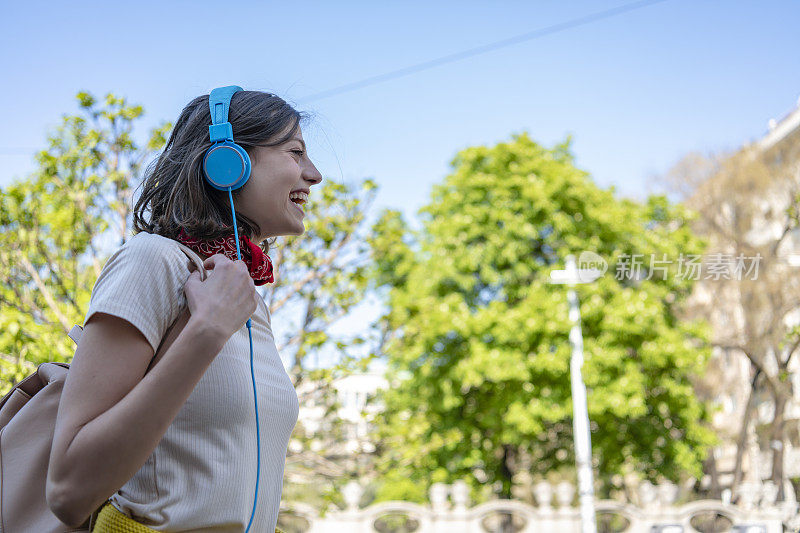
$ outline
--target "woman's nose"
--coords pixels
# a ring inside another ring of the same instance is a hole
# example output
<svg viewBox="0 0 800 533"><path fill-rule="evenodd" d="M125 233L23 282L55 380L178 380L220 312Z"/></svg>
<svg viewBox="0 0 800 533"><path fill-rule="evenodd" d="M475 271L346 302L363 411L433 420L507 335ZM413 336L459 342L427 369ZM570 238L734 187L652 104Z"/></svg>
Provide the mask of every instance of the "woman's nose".
<svg viewBox="0 0 800 533"><path fill-rule="evenodd" d="M322 180L322 176L314 164L309 161L305 167L302 176L304 179L310 181L314 184L320 183Z"/></svg>

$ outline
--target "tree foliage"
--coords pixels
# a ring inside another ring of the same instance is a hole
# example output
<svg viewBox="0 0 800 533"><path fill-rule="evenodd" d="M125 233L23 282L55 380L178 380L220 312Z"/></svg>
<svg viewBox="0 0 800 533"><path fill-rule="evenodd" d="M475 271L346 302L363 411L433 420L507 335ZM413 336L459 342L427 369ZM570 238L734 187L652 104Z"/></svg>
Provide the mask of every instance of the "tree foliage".
<svg viewBox="0 0 800 533"><path fill-rule="evenodd" d="M595 475L606 494L618 481L614 474L634 473L651 481L701 475L700 465L713 438L707 426L708 410L695 397L690 378L702 372L710 350L702 344L708 333L703 323L678 321L677 313L693 282L677 275L674 263L667 275L643 268L644 279L616 275L617 267L633 254L678 260L680 254L699 253L704 244L688 230L688 213L662 196L652 196L644 204L614 197L614 190L600 190L585 172L575 168L568 140L548 150L523 133L493 147L472 147L459 152L452 162L453 172L434 189L430 203L421 209L423 230L411 233L399 213L389 210L382 213L371 238L376 284L387 287L389 312L380 320L391 334L385 348L392 386L381 396L387 410L376 420L383 481L377 498L424 500L430 483L462 478L491 487L496 495L508 498L526 470L541 478L553 472L572 475L574 462L571 415L569 320L565 287L548 284L550 270L564 267L565 256L593 250L609 263L609 271L595 282L576 287L580 299L585 356L583 374L587 387Z"/></svg>
<svg viewBox="0 0 800 533"><path fill-rule="evenodd" d="M48 138L48 147L36 154L37 168L29 178L16 180L4 189L0 198L0 267L5 282L0 290L0 303L3 307L0 322L0 393L4 393L44 361L70 361L75 345L66 335L72 325L81 323L88 304L91 289L108 252L102 247L103 239L116 234L124 243L130 210L131 184L136 181L144 160L165 143L165 132L171 126L164 124L152 130L145 146L139 146L132 137L132 130L143 109L109 93L101 104L87 91L77 94L79 114L63 116L61 124Z"/></svg>
<svg viewBox="0 0 800 533"><path fill-rule="evenodd" d="M342 504L341 489L351 478L371 477L372 459L370 454L355 456L348 448L348 425L337 416L339 405L333 381L354 371L363 371L376 356L377 349L369 331L348 336L337 333L336 323L362 302L369 283L368 271L370 261L368 253L365 216L377 190L374 180L366 179L355 186L327 180L313 190L306 206L306 233L289 237L273 253L276 271L275 282L263 291L276 323L288 332L276 341L282 355L290 360L289 373L297 390L301 406L319 410L322 416L320 427L306 427L306 421L301 418L294 430L287 457L284 496L288 501L303 502L323 509L329 504ZM326 354L334 363L320 364L319 357ZM298 316L300 321L286 328L290 316Z"/></svg>

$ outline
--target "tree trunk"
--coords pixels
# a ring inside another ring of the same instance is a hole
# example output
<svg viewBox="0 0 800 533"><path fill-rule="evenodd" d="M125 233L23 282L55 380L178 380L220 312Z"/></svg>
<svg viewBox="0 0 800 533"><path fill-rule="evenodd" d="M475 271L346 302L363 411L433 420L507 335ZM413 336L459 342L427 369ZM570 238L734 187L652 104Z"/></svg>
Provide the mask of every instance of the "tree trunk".
<svg viewBox="0 0 800 533"><path fill-rule="evenodd" d="M734 470L734 478L731 487L731 493L735 495L738 494L737 489L742 480L743 475L742 466L744 451L747 444L747 433L754 410L755 406L755 395L761 371L757 368L751 383L751 387L743 416L741 428L737 442L737 446Z"/></svg>
<svg viewBox="0 0 800 533"><path fill-rule="evenodd" d="M506 499L512 499L512 494L513 477L517 470L516 450L513 445L505 444L503 446L503 461L501 467L502 488L500 497Z"/></svg>
<svg viewBox="0 0 800 533"><path fill-rule="evenodd" d="M718 471L713 449L712 450L704 465L704 471L710 476L710 484L708 496L712 499L719 499L721 493L720 488Z"/></svg>
<svg viewBox="0 0 800 533"><path fill-rule="evenodd" d="M784 461L785 423L784 414L787 401L787 394L780 392L776 392L774 401L775 405L775 410L770 435L770 446L772 450L772 473L771 480L778 488L777 501L783 501L785 497L784 490L784 472L783 465Z"/></svg>
<svg viewBox="0 0 800 533"><path fill-rule="evenodd" d="M507 499L511 499L512 495L513 477L516 471L516 451L512 445L503 444L503 461L501 469L501 474L503 481L503 488L501 492L501 498ZM514 533L513 518L513 514L509 513L503 513L499 533Z"/></svg>

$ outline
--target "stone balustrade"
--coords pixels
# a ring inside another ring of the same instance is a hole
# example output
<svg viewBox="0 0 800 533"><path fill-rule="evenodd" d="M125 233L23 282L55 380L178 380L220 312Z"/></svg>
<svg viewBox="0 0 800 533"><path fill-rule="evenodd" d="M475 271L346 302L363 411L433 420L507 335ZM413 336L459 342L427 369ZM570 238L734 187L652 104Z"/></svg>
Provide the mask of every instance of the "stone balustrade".
<svg viewBox="0 0 800 533"><path fill-rule="evenodd" d="M436 483L430 487L428 505L399 501L381 502L359 509L363 488L356 482L351 480L342 491L347 508L330 510L322 517L310 506L286 502L282 505L279 526L289 531L303 531L309 533L370 533L388 529L380 527L380 521L389 518L407 520L405 531L420 533L479 533L500 531L501 518L511 516L515 531L545 533L581 533L575 487L567 481L554 485L544 481L534 485L532 490L537 506L514 500L494 500L470 507L468 484L464 481L457 481L451 485ZM677 505L678 487L670 482L655 485L645 481L638 488L639 506L607 500L596 500L595 505L598 520L613 518L615 524L623 524L625 533L691 533L698 531L691 525L714 516L731 524L733 533L783 533L785 524L790 531L797 531L800 526L798 505L796 501L776 502L777 488L769 482L760 484L746 483L742 485L736 505L717 500L700 500Z"/></svg>

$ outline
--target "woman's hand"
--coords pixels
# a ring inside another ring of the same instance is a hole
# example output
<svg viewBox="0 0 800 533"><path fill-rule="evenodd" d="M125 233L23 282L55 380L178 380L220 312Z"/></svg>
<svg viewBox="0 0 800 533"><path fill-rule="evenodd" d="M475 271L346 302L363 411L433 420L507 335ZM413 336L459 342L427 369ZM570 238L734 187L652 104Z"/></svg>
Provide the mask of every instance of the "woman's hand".
<svg viewBox="0 0 800 533"><path fill-rule="evenodd" d="M194 269L185 283L184 291L191 316L190 320L201 322L203 325L216 331L227 340L244 325L257 309L257 298L260 298L245 263L239 260L232 261L222 254L216 254L204 260L203 264L208 273L207 279L201 282L199 270Z"/></svg>

